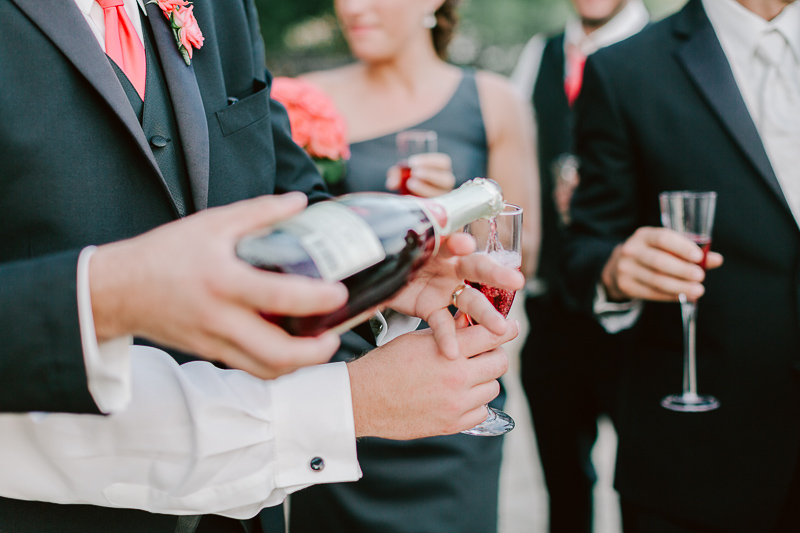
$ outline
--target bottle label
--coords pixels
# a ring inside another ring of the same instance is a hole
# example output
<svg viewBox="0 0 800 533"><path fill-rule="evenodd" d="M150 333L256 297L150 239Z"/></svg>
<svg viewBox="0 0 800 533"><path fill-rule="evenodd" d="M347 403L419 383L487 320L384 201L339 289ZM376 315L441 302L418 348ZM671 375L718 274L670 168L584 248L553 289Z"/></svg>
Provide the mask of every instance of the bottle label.
<svg viewBox="0 0 800 533"><path fill-rule="evenodd" d="M316 266L323 280L340 281L385 259L385 251L378 237L367 223L347 207L334 201L329 201L313 205L290 221L280 224L282 228L298 235L300 244L307 252Z"/></svg>

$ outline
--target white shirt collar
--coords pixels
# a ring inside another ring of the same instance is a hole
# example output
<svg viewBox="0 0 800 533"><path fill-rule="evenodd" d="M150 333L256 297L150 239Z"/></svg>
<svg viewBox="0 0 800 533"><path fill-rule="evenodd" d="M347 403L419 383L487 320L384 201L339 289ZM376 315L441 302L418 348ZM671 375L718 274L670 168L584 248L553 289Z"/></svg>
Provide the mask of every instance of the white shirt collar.
<svg viewBox="0 0 800 533"><path fill-rule="evenodd" d="M728 61L744 62L750 60L754 54L761 38L764 34L774 29L778 29L786 38L797 61L800 62L800 2L796 1L785 7L781 13L771 21L767 20L747 9L735 0L702 0L704 9L723 47L734 56Z"/></svg>
<svg viewBox="0 0 800 533"><path fill-rule="evenodd" d="M93 4L95 3L95 0L74 0L80 9L85 15L89 15ZM145 6L143 0L136 0L139 5L141 11L146 17L146 11Z"/></svg>
<svg viewBox="0 0 800 533"><path fill-rule="evenodd" d="M567 22L565 29L565 46L574 45L586 55L593 53L599 49L623 40L637 33L646 26L650 19L649 14L641 0L629 0L624 8L608 22L587 35L578 17L572 16Z"/></svg>

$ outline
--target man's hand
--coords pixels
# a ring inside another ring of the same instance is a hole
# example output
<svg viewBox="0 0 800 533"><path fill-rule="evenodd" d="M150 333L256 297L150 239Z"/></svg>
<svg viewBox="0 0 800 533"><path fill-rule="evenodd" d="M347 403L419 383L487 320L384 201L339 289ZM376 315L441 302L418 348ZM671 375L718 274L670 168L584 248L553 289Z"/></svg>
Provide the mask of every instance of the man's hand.
<svg viewBox="0 0 800 533"><path fill-rule="evenodd" d="M699 265L703 258L703 253L699 246L686 237L675 231L666 228L642 227L637 230L626 242L616 247L602 271L601 279L610 300L619 301L638 299L658 301L677 301L680 293L684 294L691 300L699 298L705 292L702 283L705 277L705 271ZM722 256L715 252L709 252L706 261L706 269L718 268L723 262Z"/></svg>
<svg viewBox="0 0 800 533"><path fill-rule="evenodd" d="M427 263L411 283L387 303L387 307L408 315L421 318L429 324L442 353L452 360L459 356L455 322L448 308L451 304L454 291L466 280L474 281L509 290L520 290L524 285L524 278L520 272L514 269L501 266L486 254L475 254L475 239L467 234L455 234L443 240L439 254ZM460 310L498 336L507 333L508 323L483 294L468 285L458 296L456 304Z"/></svg>
<svg viewBox="0 0 800 533"><path fill-rule="evenodd" d="M441 153L421 153L408 157L408 164L411 169L411 175L405 185L409 192L417 196L424 197L438 196L451 191L455 185L456 180L452 170L452 161L448 154ZM386 188L390 190L398 190L401 185L401 174L399 166L394 165L387 172Z"/></svg>
<svg viewBox="0 0 800 533"><path fill-rule="evenodd" d="M262 318L261 313L294 316L322 314L338 309L346 302L347 292L343 285L304 277L259 271L235 256L235 244L243 235L275 223L303 210L307 198L299 192L280 196L263 197L205 211L163 226L135 238L99 247L90 263L90 289L96 330L99 342L129 333L247 371L261 378L273 378L307 365L327 362L338 347L338 336L329 333L313 338L294 337Z"/></svg>
<svg viewBox="0 0 800 533"><path fill-rule="evenodd" d="M497 396L500 390L497 379L508 370L508 360L505 351L498 346L518 336L518 327L515 321L510 321L505 334L497 335L480 325L459 329L457 334L462 353L454 359L443 357L431 332L427 330L408 333L348 364L353 402L356 436L374 436L392 439L408 439L451 434L473 427L484 420L488 414L484 405Z"/></svg>

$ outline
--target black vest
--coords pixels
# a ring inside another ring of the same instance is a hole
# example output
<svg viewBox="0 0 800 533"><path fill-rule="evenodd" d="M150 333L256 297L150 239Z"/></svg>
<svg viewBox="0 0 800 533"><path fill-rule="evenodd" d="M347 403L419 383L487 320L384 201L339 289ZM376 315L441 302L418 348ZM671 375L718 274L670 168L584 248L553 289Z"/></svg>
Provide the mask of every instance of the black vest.
<svg viewBox="0 0 800 533"><path fill-rule="evenodd" d="M145 98L143 102L132 84L122 70L110 58L109 60L141 125L163 177L169 194L172 198L178 215L182 217L194 211L185 160L176 119L158 55L155 51L151 26L144 20L142 26L146 56L146 83Z"/></svg>
<svg viewBox="0 0 800 533"><path fill-rule="evenodd" d="M551 294L555 293L559 285L558 264L563 238L563 228L554 204L553 195L555 178L551 167L560 155L571 152L573 143L572 136L573 118L564 89L564 33L549 39L544 49L532 99L538 126L538 152L541 192L542 236L541 248L537 276L546 281Z"/></svg>

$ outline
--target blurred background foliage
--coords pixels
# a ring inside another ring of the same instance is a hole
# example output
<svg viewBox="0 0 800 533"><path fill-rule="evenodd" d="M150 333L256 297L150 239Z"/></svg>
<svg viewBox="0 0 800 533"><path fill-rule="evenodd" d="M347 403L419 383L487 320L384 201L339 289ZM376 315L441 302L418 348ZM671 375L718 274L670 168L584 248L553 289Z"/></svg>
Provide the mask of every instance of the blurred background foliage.
<svg viewBox="0 0 800 533"><path fill-rule="evenodd" d="M537 32L553 33L560 30L571 10L570 0L463 0L459 7L460 23L450 49L450 60L455 64L472 66L505 74L510 73L525 42ZM267 65L274 75L294 76L307 71L333 67L352 61L335 19L332 0L256 0L267 53ZM644 0L656 21L682 7L685 0Z"/></svg>

